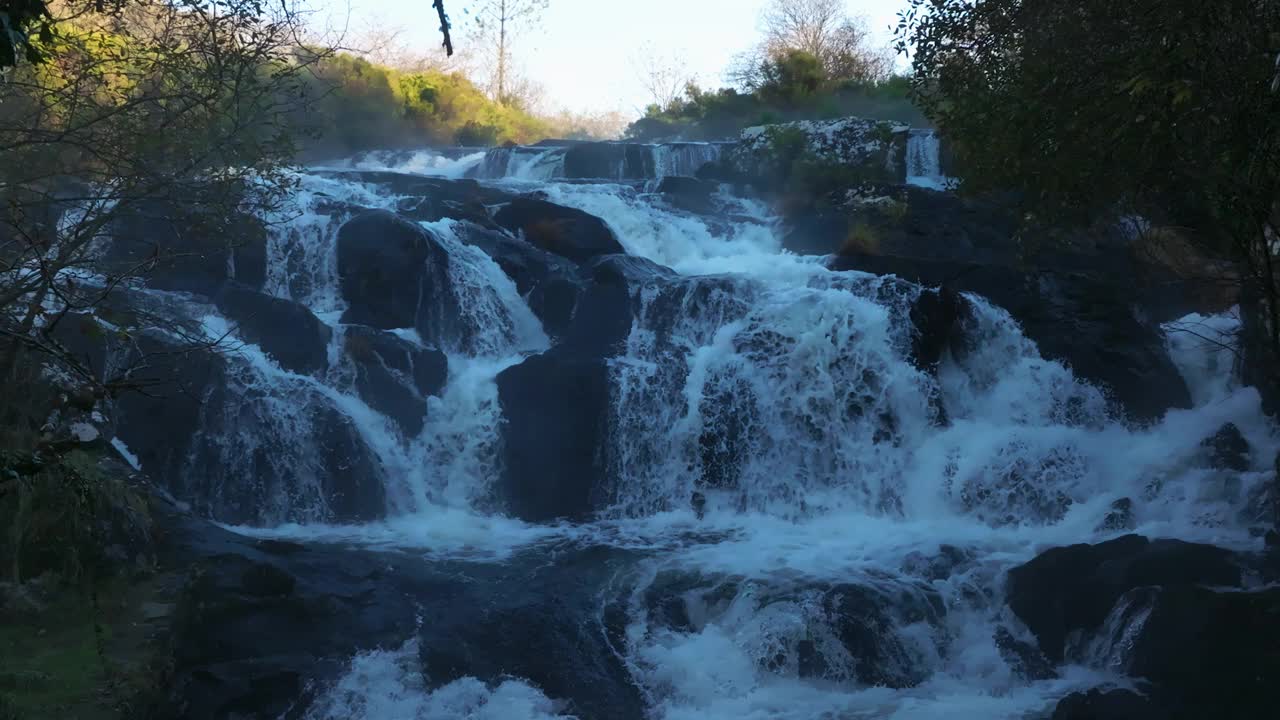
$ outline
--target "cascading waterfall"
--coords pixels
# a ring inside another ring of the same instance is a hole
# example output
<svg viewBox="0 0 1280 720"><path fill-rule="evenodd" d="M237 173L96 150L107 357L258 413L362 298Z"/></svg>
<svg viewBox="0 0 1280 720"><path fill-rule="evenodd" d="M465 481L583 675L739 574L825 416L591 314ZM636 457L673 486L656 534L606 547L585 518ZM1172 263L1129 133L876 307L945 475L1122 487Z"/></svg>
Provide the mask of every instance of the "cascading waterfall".
<svg viewBox="0 0 1280 720"><path fill-rule="evenodd" d="M955 180L944 175L941 169L941 141L933 130L913 130L908 137L906 183L938 190L946 190L955 184Z"/></svg>
<svg viewBox="0 0 1280 720"><path fill-rule="evenodd" d="M541 543L600 544L641 554L618 580L627 615L617 648L655 718L951 717L1020 718L1043 711L1053 699L1111 676L1107 662L1067 666L1056 680L1019 678L992 638L1011 620L997 593L1002 574L1043 545L1109 536L1099 525L1113 500L1131 498L1136 531L1231 544L1251 543L1241 513L1251 491L1271 476L1261 464L1242 474L1243 486L1228 488L1197 460L1199 442L1229 420L1269 459L1280 444L1260 411L1257 392L1231 384L1212 348L1170 332L1170 353L1190 384L1196 409L1172 412L1151 429L1129 427L1112 416L1103 396L1060 364L1044 360L1006 312L974 296L965 352L947 352L935 376L909 362L911 304L926 290L895 278L829 271L816 259L785 254L761 208L737 199L736 220L716 223L667 208L653 196L619 185L543 182L548 200L590 212L608 222L627 251L675 269L680 277L636 289L636 319L621 351L609 360L608 509L591 524L532 527L500 516L492 488L501 471L502 416L496 379L500 372L553 345L512 280L449 219L425 224L447 252L461 333L441 349L448 357L448 384L430 399L421 431L410 437L357 397L345 355L334 239L349 206L395 208L398 198L349 178L303 174L298 211L272 231L266 291L309 306L334 330L329 370L309 377L284 370L250 345L225 392L241 414L282 414L265 432L278 449L306 436L307 397L336 409L354 426L380 466L392 515L386 522L339 528L317 524L245 532L384 544L477 561L500 561ZM423 685L415 638L402 648L363 653L308 712L313 720L446 717L547 718L566 711L519 677L490 686L468 677L431 690ZM545 181L563 174L564 148L504 148L467 160L484 177ZM273 517L300 523L324 519L321 489L299 470L271 496ZM655 173L689 174L719 154L715 145L684 144L656 150ZM908 155L911 182L944 188L933 134L912 134ZM833 608L839 602L863 609L876 631L856 657ZM231 433L218 447L229 473L255 474L262 452ZM676 623L649 600L667 591L680 599L685 617ZM417 160L412 169L445 176L459 167ZM298 445L279 457L304 469L309 449ZM1228 318L1191 318L1220 332L1234 327ZM227 330L226 321L210 312L209 331Z"/></svg>

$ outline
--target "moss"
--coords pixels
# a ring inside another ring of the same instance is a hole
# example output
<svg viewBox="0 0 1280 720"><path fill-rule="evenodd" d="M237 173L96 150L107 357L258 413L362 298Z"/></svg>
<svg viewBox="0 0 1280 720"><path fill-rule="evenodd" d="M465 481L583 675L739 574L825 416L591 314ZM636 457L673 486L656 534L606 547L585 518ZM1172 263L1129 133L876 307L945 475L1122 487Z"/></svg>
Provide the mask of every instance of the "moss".
<svg viewBox="0 0 1280 720"><path fill-rule="evenodd" d="M0 524L6 531L0 554L10 578L17 583L52 571L72 585L113 572L109 549L143 545L150 536L151 521L147 498L120 475L101 471L99 455L76 449L63 456L46 460L34 454L7 454L0 458L0 475L9 478L0 500Z"/></svg>
<svg viewBox="0 0 1280 720"><path fill-rule="evenodd" d="M42 608L0 611L0 696L5 698L14 717L29 720L76 718L80 720L134 719L141 716L137 710L145 706L164 677L163 645L152 638L156 629L145 616L144 608L163 591L158 579L150 577L137 581L118 579L102 585L94 596L80 589L49 583L43 584ZM7 719L0 703L0 720Z"/></svg>
<svg viewBox="0 0 1280 720"><path fill-rule="evenodd" d="M839 251L839 255L879 255L881 248L880 235L876 229L863 221L857 221L852 223L844 241Z"/></svg>
<svg viewBox="0 0 1280 720"><path fill-rule="evenodd" d="M6 622L0 629L0 688L8 695L10 706L24 719L71 717L87 718L111 716L94 711L97 690L105 680L102 663L99 657L91 610L86 600L74 593L64 593L61 598L36 617Z"/></svg>

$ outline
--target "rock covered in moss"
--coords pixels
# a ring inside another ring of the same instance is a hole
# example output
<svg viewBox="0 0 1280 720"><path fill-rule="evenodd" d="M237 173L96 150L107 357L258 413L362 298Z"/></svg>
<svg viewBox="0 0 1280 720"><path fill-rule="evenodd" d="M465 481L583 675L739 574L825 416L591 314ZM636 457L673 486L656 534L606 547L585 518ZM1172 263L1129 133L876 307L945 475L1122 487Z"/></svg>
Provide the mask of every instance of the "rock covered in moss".
<svg viewBox="0 0 1280 720"><path fill-rule="evenodd" d="M722 165L730 174L767 185L790 176L796 162L807 164L810 172L828 173L839 172L848 178L848 187L861 182L904 182L909 127L900 123L850 117L823 121L804 121L752 127L742 131L739 141L724 153Z"/></svg>

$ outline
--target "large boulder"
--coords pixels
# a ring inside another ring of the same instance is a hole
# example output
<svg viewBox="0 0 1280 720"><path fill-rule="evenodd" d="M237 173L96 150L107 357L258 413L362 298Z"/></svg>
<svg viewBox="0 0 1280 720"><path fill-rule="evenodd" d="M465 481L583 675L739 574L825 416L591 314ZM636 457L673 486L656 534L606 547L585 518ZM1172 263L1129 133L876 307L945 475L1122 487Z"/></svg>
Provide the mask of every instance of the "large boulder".
<svg viewBox="0 0 1280 720"><path fill-rule="evenodd" d="M601 356L579 354L561 345L529 359L500 373L497 380L503 419L503 470L500 484L503 501L511 514L529 522L545 522L557 519L584 520L605 503L604 486L607 464L602 454L607 446L609 395L609 366Z"/></svg>
<svg viewBox="0 0 1280 720"><path fill-rule="evenodd" d="M441 350L420 346L389 332L363 326L345 326L343 330L343 352L355 368L354 386L361 399L372 408L394 420L408 438L420 434L426 418L428 405L427 397L440 395L448 378L448 358Z"/></svg>
<svg viewBox="0 0 1280 720"><path fill-rule="evenodd" d="M719 209L714 199L720 187L719 183L692 177L674 176L667 176L662 178L655 190L671 205L678 209L699 214L714 214Z"/></svg>
<svg viewBox="0 0 1280 720"><path fill-rule="evenodd" d="M822 121L804 121L752 127L743 130L737 143L725 149L720 163L723 173L767 188L789 174L793 161L803 160L809 165L847 176L850 186L862 182L904 182L906 173L906 151L909 127L895 122L850 118Z"/></svg>
<svg viewBox="0 0 1280 720"><path fill-rule="evenodd" d="M429 231L388 211L371 211L356 216L342 226L338 234L338 269L342 293L349 306L342 318L343 323L366 325L381 329L414 328L425 341L438 344L456 337L457 301L450 287L449 265L451 261L447 251Z"/></svg>
<svg viewBox="0 0 1280 720"><path fill-rule="evenodd" d="M1007 602L1014 612L1036 636L1043 651L1053 662L1062 662L1066 656L1068 636L1075 632L1089 632L1099 629L1123 594L1140 587L1239 586L1243 574L1233 552L1217 547L1172 540L1150 540L1134 534L1095 545L1081 544L1047 550L1029 562L1008 571Z"/></svg>
<svg viewBox="0 0 1280 720"><path fill-rule="evenodd" d="M332 331L307 308L293 301L263 294L238 283L227 283L214 298L219 311L236 324L238 333L243 340L257 345L286 369L301 374L321 373L328 365L327 353Z"/></svg>
<svg viewBox="0 0 1280 720"><path fill-rule="evenodd" d="M411 220L419 222L434 222L445 219L471 222L485 227L496 228L490 216L490 208L509 201L513 195L504 191L481 184L474 180L438 178L383 171L330 173L344 179L348 178L380 187L401 198L398 209L399 214Z"/></svg>
<svg viewBox="0 0 1280 720"><path fill-rule="evenodd" d="M1280 684L1280 587L1251 591L1221 591L1201 586L1169 585L1145 593L1150 611L1121 649L1129 675L1142 678L1154 685L1153 693L1167 707L1175 709L1169 717L1190 719L1207 717L1248 719L1271 716L1276 711Z"/></svg>
<svg viewBox="0 0 1280 720"><path fill-rule="evenodd" d="M554 561L535 552L516 557L487 581L460 582L444 592L431 596L430 618L419 631L419 655L428 688L434 689L467 676L490 684L512 678L528 681L551 699L565 704L564 713L585 720L640 720L645 717L645 702L621 656L625 649L625 615L608 608L602 614L600 605L609 583L628 560L626 554L609 548L587 548L562 551Z"/></svg>
<svg viewBox="0 0 1280 720"><path fill-rule="evenodd" d="M232 348L184 340L176 333L152 326L159 312L167 313L167 322L190 337L200 337L198 328L183 319L177 307L147 307L150 295L121 292L95 315L68 316L58 327L59 340L105 379L118 380L125 374L147 392L122 391L110 404L115 437L125 444L151 478L201 514L233 524L268 525L291 521L366 521L384 517L386 509L382 466L353 421L310 379L255 366Z"/></svg>
<svg viewBox="0 0 1280 720"><path fill-rule="evenodd" d="M176 600L167 646L171 648L164 681L167 692L148 717L180 717L195 720L222 720L226 718L301 718L322 692L347 671L352 655L364 651L397 647L413 636L420 597L429 596L448 584L405 556L314 544L301 545L277 540L252 541L187 517L166 518L161 564L190 573Z"/></svg>
<svg viewBox="0 0 1280 720"><path fill-rule="evenodd" d="M603 220L578 209L566 207L533 197L517 197L494 214L494 220L509 232L521 234L526 241L541 249L581 263L602 255L625 252L615 234Z"/></svg>
<svg viewBox="0 0 1280 720"><path fill-rule="evenodd" d="M1151 699L1133 691L1124 689L1101 690L1096 689L1086 692L1074 693L1060 700L1055 709L1051 720L1170 720L1167 711L1156 706Z"/></svg>
<svg viewBox="0 0 1280 720"><path fill-rule="evenodd" d="M1158 421L1170 409L1191 407L1191 398L1184 379L1168 355L1161 328L1136 312L1132 295L1120 285L1084 274L1045 271L1035 273L1009 266L857 252L832 258L829 265L835 270L856 270L897 277L931 287L946 286L949 290L975 292L1008 311L1019 324L1025 336L1036 343L1042 357L1068 365L1077 378L1098 386L1134 420L1143 424Z"/></svg>
<svg viewBox="0 0 1280 720"><path fill-rule="evenodd" d="M495 232L470 224L460 224L457 229L464 241L482 249L514 282L518 291L541 322L545 331L553 338L560 338L568 329L585 282L577 265L571 261L500 232Z"/></svg>
<svg viewBox="0 0 1280 720"><path fill-rule="evenodd" d="M174 203L155 201L140 203L121 213L111 226L111 239L103 259L106 268L113 273L143 275L150 287L212 295L230 278L252 288L260 288L265 280L267 233L262 221L241 213L219 214L197 207L185 207Z"/></svg>
<svg viewBox="0 0 1280 720"><path fill-rule="evenodd" d="M598 258L583 268L590 281L582 294L564 342L578 350L609 356L621 352L630 333L638 306L638 294L642 287L668 284L678 278L673 271L646 259L627 255L609 255Z"/></svg>

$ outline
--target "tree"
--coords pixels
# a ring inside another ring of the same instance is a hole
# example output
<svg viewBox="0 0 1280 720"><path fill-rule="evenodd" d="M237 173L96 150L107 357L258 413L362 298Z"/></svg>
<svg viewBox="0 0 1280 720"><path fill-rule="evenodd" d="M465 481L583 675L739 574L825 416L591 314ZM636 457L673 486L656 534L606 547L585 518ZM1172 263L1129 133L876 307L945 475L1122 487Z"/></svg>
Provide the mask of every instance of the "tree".
<svg viewBox="0 0 1280 720"><path fill-rule="evenodd" d="M755 91L766 81L766 71L793 51L801 51L817 59L827 81L834 83L848 82L871 83L882 81L890 76L892 69L892 57L888 50L873 47L865 22L848 14L844 0L771 0L762 13L761 22L765 36L760 45L737 58L729 78L744 89Z"/></svg>
<svg viewBox="0 0 1280 720"><path fill-rule="evenodd" d="M652 43L645 43L632 58L632 64L637 77L648 94L652 103L661 110L669 107L679 99L693 79L681 61L677 54L668 54L661 51Z"/></svg>
<svg viewBox="0 0 1280 720"><path fill-rule="evenodd" d="M503 104L519 99L509 94L515 87L515 76L512 66L512 49L514 41L518 34L538 21L540 13L549 6L549 0L480 0L474 14L483 42L487 45L491 56L493 77L493 97Z"/></svg>
<svg viewBox="0 0 1280 720"><path fill-rule="evenodd" d="M1020 190L1030 211L1079 218L1105 213L1138 212L1186 229L1202 250L1231 256L1240 265L1240 289L1273 379L1280 359L1280 293L1277 242L1280 236L1280 90L1276 65L1280 52L1280 4L1272 0L1153 0L1057 2L1053 0L913 0L898 26L898 50L914 50L913 96L952 143L968 190Z"/></svg>
<svg viewBox="0 0 1280 720"><path fill-rule="evenodd" d="M247 234L248 219L275 211L293 188L287 166L296 147L295 119L306 114L305 75L329 50L298 47L299 17L288 3L266 7L254 0L133 0L101 11L74 3L54 8L49 33L32 42L40 64L20 64L0 86L0 337L0 381L8 383L27 354L34 354L100 396L147 386L147 375L134 365L105 375L58 340L59 323L70 314L89 311L164 265L193 251L194 242L156 243L147 254L122 258L103 251L115 233L131 225L167 222L182 236L207 238L226 253ZM209 346L206 339L187 334L195 345Z"/></svg>

